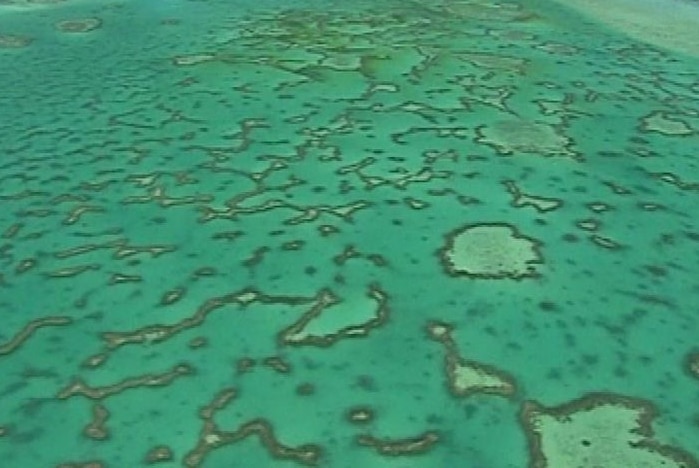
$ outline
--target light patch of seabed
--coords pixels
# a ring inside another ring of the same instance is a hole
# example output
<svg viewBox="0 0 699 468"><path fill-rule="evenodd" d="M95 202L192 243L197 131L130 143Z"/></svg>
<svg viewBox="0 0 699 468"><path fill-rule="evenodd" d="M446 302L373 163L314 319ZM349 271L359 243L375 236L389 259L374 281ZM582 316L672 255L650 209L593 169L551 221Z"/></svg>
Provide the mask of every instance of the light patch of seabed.
<svg viewBox="0 0 699 468"><path fill-rule="evenodd" d="M552 0L566 7L570 7L604 24L610 28L621 32L638 41L642 42L683 54L699 57L699 43L697 39L699 28L699 4L678 0Z"/></svg>
<svg viewBox="0 0 699 468"><path fill-rule="evenodd" d="M699 395L699 221L692 215L699 189L696 140L699 124L697 61L533 3L460 1L256 2L201 1L80 3L68 1L0 17L0 32L9 38L0 53L0 137L6 154L0 165L0 458L13 466L230 466L242 460L250 467L314 465L336 467L556 467L589 461L606 466L657 465L696 468L699 449L697 402Z"/></svg>

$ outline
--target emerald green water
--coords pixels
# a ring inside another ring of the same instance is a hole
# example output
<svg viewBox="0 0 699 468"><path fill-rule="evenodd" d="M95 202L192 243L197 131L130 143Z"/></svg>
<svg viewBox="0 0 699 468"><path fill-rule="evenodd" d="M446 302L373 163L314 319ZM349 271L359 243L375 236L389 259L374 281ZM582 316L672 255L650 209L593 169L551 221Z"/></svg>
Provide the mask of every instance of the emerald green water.
<svg viewBox="0 0 699 468"><path fill-rule="evenodd" d="M0 1L0 467L264 467L268 466L534 468L698 467L699 443L699 58L631 38L559 3L535 0L512 3L455 0L326 2L314 1L46 1Z"/></svg>

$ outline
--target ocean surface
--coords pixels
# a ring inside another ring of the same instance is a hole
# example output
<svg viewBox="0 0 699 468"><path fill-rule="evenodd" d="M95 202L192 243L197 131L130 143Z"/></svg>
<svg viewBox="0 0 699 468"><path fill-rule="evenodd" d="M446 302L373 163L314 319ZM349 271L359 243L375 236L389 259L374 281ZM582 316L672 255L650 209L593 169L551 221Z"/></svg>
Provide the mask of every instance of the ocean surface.
<svg viewBox="0 0 699 468"><path fill-rule="evenodd" d="M699 2L532 0L494 2L479 0L257 0L0 0L0 468L99 467L578 468L699 468Z"/></svg>

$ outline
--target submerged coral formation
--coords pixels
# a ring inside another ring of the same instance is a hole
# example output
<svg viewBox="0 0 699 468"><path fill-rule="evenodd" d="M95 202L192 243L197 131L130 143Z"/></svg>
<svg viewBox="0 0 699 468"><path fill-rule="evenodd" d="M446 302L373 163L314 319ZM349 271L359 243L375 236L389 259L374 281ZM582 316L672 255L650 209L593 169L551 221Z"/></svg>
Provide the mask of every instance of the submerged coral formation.
<svg viewBox="0 0 699 468"><path fill-rule="evenodd" d="M31 37L20 35L4 34L0 34L0 48L10 49L23 48L28 46L34 41Z"/></svg>
<svg viewBox="0 0 699 468"><path fill-rule="evenodd" d="M633 398L610 394L589 394L578 399L557 407L547 408L534 401L525 402L521 414L522 423L528 438L532 458L530 466L534 468L593 467L625 467L652 468L661 466L671 468L695 468L699 466L699 461L683 450L663 444L654 438L652 426L656 411L651 403Z"/></svg>
<svg viewBox="0 0 699 468"><path fill-rule="evenodd" d="M538 276L537 266L543 263L543 258L539 251L539 242L520 234L514 226L502 223L468 225L451 232L446 236L446 245L440 253L442 263L448 273L454 276L462 275L475 278L496 279L520 279Z"/></svg>
<svg viewBox="0 0 699 468"><path fill-rule="evenodd" d="M430 338L442 344L445 349L444 361L447 384L451 394L457 397L465 397L478 394L485 394L505 396L510 396L515 393L516 385L513 377L507 373L491 365L464 358L459 352L457 344L452 335L453 329L452 325L432 320L427 327L427 331Z"/></svg>
<svg viewBox="0 0 699 468"><path fill-rule="evenodd" d="M56 29L65 33L84 33L99 29L102 25L102 20L98 18L82 18L78 19L63 20L55 24Z"/></svg>
<svg viewBox="0 0 699 468"><path fill-rule="evenodd" d="M694 467L699 445L693 400L699 376L697 341L699 218L692 213L698 192L696 137L699 122L697 61L634 41L545 1L450 0L260 1L0 0L0 376L0 465L11 467L176 465L189 467L376 466L587 468ZM560 406L547 407L593 390L615 392L589 395ZM649 420L657 414L662 420L652 435Z"/></svg>

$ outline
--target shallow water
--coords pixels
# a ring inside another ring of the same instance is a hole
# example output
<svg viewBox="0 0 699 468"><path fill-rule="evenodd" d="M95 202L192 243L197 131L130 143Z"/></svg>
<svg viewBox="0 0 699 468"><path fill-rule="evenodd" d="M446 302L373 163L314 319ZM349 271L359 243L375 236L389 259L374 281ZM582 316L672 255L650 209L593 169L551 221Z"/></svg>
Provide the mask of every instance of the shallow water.
<svg viewBox="0 0 699 468"><path fill-rule="evenodd" d="M383 467L698 467L699 461L699 58L648 38L645 43L601 17L566 8L563 2L490 3L447 0L338 2L292 1L35 2L12 0L0 2L0 455L6 467L261 467L274 466Z"/></svg>

